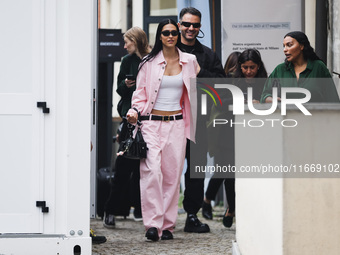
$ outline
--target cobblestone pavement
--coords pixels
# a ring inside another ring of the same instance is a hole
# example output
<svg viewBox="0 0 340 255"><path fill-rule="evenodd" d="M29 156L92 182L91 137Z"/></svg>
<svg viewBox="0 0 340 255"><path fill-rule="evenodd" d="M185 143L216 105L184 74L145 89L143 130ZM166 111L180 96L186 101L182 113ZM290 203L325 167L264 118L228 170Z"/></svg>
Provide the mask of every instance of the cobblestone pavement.
<svg viewBox="0 0 340 255"><path fill-rule="evenodd" d="M96 219L91 219L91 227L95 232L96 235L105 235L107 239L106 243L92 245L92 255L133 254L193 254L197 255L204 254L218 254L231 255L232 245L232 241L235 240L235 222L230 229L225 228L222 223L222 216L224 212L223 207L214 207L214 220L207 220L202 217L200 211L198 216L202 222L209 224L211 232L199 234L195 233L187 233L183 231L186 217L185 213L179 214L173 240L162 241L154 242L146 241L145 234L145 230L142 222L135 222L132 215L126 219L117 216L115 229L107 229L103 227L102 220Z"/></svg>

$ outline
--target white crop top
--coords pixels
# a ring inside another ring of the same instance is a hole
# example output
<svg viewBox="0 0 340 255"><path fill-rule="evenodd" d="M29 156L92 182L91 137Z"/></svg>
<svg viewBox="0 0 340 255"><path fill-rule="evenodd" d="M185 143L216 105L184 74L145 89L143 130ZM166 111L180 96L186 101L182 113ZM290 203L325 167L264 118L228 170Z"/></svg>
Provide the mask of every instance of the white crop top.
<svg viewBox="0 0 340 255"><path fill-rule="evenodd" d="M181 110L180 100L182 96L183 90L183 82L182 73L181 71L178 75L170 76L164 75L162 79L162 80L156 100L155 104L153 108L153 109L157 110L168 111L174 111Z"/></svg>

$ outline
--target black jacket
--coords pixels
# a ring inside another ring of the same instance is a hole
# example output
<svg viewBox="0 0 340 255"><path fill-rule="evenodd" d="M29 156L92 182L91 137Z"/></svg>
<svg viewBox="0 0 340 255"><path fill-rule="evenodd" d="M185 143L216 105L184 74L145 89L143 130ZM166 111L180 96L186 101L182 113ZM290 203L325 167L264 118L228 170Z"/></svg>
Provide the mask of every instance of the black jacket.
<svg viewBox="0 0 340 255"><path fill-rule="evenodd" d="M191 53L186 51L187 47L186 47L181 43L178 45L179 49L185 52L193 54L195 55L199 64L201 69L196 78L222 78L226 77L226 75L220 60L215 52L209 48L202 44L196 39L195 44ZM203 123L203 125L199 124L197 125L196 134L206 133L205 123L209 120L210 110L208 110L207 115L203 115L199 114L197 116L197 123ZM198 89L197 94L198 102L200 102L201 95L206 93ZM210 98L208 100L208 107L213 104ZM200 109L200 106L197 107Z"/></svg>
<svg viewBox="0 0 340 255"><path fill-rule="evenodd" d="M187 52L195 55L199 64L201 69L197 76L199 78L221 78L226 77L226 75L221 63L221 62L217 55L214 51L202 44L196 39L195 43L194 48L191 52ZM184 47L182 43L180 43L179 46L180 50L186 52Z"/></svg>
<svg viewBox="0 0 340 255"><path fill-rule="evenodd" d="M117 106L118 113L119 113L121 117L125 116L128 111L131 107L131 101L132 95L136 88L136 86L135 85L129 88L127 87L125 83L125 79L127 74L132 74L135 78L137 75L138 71L138 67L141 61L141 60L135 53L133 54L129 54L123 57L121 62L120 71L118 75L117 82L117 88L116 92L121 96L121 100L119 102Z"/></svg>

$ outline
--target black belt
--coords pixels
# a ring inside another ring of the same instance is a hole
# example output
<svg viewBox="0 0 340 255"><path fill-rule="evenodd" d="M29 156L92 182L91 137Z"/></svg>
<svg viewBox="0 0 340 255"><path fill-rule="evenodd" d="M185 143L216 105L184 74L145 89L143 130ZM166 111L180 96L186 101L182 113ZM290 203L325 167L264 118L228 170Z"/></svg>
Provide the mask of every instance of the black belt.
<svg viewBox="0 0 340 255"><path fill-rule="evenodd" d="M151 120L168 121L173 121L174 119L178 120L183 119L183 115L182 114L180 115L164 116L155 115L151 115L151 117L149 116L140 116L140 119L141 121L146 120Z"/></svg>

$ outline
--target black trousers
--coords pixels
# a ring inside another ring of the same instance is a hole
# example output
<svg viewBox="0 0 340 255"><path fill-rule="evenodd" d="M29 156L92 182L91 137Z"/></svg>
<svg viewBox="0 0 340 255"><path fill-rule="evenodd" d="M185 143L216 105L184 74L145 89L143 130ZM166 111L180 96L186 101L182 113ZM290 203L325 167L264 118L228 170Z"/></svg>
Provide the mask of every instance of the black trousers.
<svg viewBox="0 0 340 255"><path fill-rule="evenodd" d="M211 178L208 185L207 191L206 191L205 195L208 200L215 200L216 195L222 183L224 182L224 187L227 199L230 214L231 212L232 214L235 210L235 179L233 178L228 178L224 179L220 178Z"/></svg>
<svg viewBox="0 0 340 255"><path fill-rule="evenodd" d="M140 189L140 182L139 184L140 176L139 167L140 161L128 159L122 156L118 156L115 163L115 173L114 177L112 181L110 194L108 199L106 202L104 210L105 210L106 214L112 214L118 216L128 216L130 211L130 207L133 206L137 210L141 210Z"/></svg>
<svg viewBox="0 0 340 255"><path fill-rule="evenodd" d="M215 200L216 195L222 183L224 182L224 186L227 200L230 214L235 211L235 173L229 172L227 173L215 173L210 180L205 195L208 200ZM228 135L226 142L222 136L221 137L222 144L220 144L219 149L214 156L214 163L222 167L225 166L235 166L235 156L234 135L234 128L224 129L224 135Z"/></svg>
<svg viewBox="0 0 340 255"><path fill-rule="evenodd" d="M187 140L186 155L187 163L187 167L185 175L185 187L183 205L185 211L189 214L197 214L201 207L203 202L204 194L204 185L205 173L199 173L195 172L195 166L206 166L207 162L207 131L205 127L205 122L199 123L199 121L197 126L202 125L200 126L205 128L197 128L196 133L196 143Z"/></svg>

